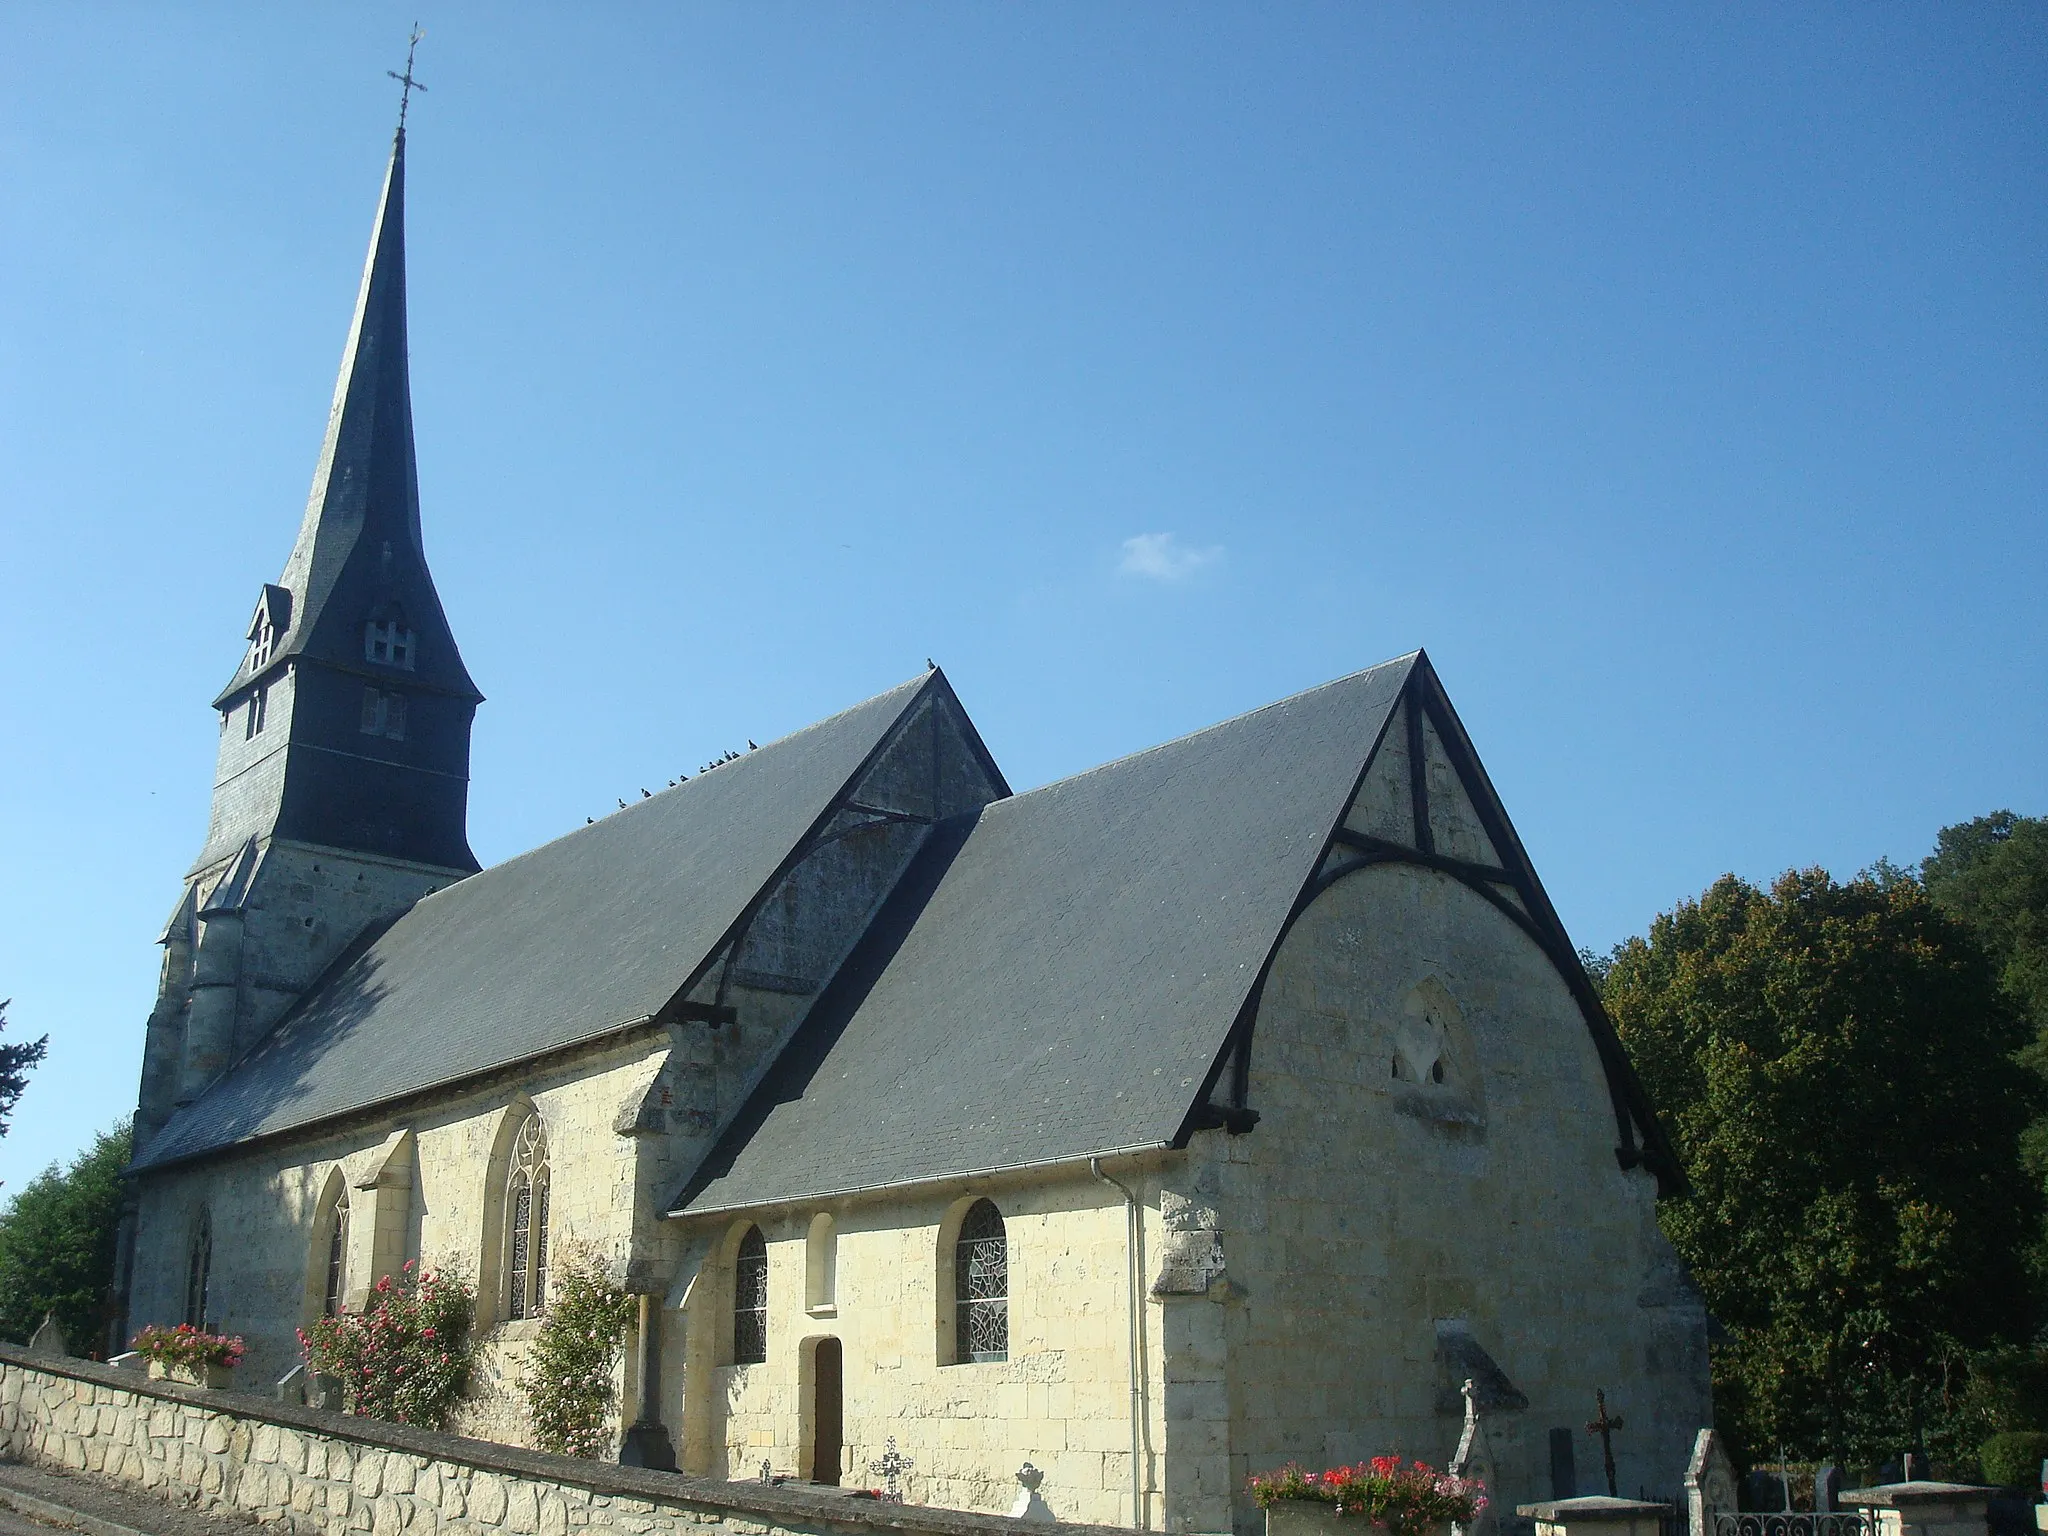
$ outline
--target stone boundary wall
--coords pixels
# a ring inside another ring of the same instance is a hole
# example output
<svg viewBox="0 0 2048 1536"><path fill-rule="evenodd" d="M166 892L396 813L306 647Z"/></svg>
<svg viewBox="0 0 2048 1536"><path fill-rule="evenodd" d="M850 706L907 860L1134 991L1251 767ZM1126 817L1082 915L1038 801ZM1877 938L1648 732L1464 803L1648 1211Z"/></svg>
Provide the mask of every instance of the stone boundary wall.
<svg viewBox="0 0 2048 1536"><path fill-rule="evenodd" d="M0 1447L17 1460L102 1476L185 1506L243 1512L297 1536L334 1536L365 1530L376 1536L563 1536L571 1530L667 1536L1011 1536L1036 1527L1005 1517L886 1503L808 1486L734 1483L558 1456L145 1378L139 1371L47 1356L0 1344ZM1112 1527L1071 1525L1076 1536L1111 1536Z"/></svg>

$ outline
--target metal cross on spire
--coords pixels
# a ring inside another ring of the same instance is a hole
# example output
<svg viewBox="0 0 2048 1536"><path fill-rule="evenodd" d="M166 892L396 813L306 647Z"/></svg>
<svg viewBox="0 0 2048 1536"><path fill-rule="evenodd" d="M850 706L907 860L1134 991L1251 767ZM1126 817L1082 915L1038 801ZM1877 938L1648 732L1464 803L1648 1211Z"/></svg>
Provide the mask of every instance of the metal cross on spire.
<svg viewBox="0 0 2048 1536"><path fill-rule="evenodd" d="M414 78L412 71L417 44L423 36L423 30L417 22L410 33L406 68L403 74L387 70L388 77L401 82L402 88L398 128L400 134L404 131L411 90L416 88L424 92L429 88Z"/></svg>

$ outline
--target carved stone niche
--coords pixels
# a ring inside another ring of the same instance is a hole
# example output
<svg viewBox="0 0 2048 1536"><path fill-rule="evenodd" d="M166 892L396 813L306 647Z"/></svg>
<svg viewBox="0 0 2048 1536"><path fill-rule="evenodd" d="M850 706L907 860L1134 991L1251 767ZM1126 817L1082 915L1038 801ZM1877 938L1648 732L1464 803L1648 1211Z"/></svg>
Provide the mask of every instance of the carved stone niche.
<svg viewBox="0 0 2048 1536"><path fill-rule="evenodd" d="M1387 1080L1397 1110L1448 1129L1483 1135L1486 1120L1483 1080L1478 1054L1459 1004L1439 977L1431 973L1408 989L1390 1023Z"/></svg>

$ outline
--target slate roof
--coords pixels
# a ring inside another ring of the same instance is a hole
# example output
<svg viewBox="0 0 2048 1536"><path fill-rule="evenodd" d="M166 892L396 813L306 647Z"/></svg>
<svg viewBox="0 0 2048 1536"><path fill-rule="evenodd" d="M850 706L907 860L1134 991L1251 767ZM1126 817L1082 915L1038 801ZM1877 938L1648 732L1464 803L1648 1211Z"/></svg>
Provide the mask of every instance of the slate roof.
<svg viewBox="0 0 2048 1536"><path fill-rule="evenodd" d="M326 980L254 1051L190 1106L177 1113L135 1161L138 1169L160 1166L372 1106L592 1038L653 1015L684 985L928 687L945 685L932 672L423 899Z"/></svg>
<svg viewBox="0 0 2048 1536"><path fill-rule="evenodd" d="M402 616L415 633L415 664L393 679L473 699L481 698L463 663L426 564L422 538L409 374L404 226L405 140L401 129L392 150L324 439L301 527L279 583L266 586L263 603L274 606L276 586L289 593L289 625L259 668L246 653L215 707L261 675L273 673L292 658L304 656L358 670L365 668L362 626L368 616Z"/></svg>
<svg viewBox="0 0 2048 1536"><path fill-rule="evenodd" d="M838 977L673 1208L690 1214L754 1206L1167 1143L1174 1138L1360 777L1416 660L1414 655L1370 669L1168 744L1004 801L940 827Z"/></svg>

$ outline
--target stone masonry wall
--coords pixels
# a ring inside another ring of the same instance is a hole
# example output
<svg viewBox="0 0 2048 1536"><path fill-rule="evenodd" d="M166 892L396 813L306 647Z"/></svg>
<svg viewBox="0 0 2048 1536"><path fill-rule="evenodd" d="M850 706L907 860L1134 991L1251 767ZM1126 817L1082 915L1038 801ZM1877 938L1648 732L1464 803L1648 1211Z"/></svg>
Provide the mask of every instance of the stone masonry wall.
<svg viewBox="0 0 2048 1536"><path fill-rule="evenodd" d="M754 1476L765 1459L776 1472L808 1477L812 1471L815 1351L820 1338L837 1338L843 1351L844 1480L873 1486L883 1479L869 1468L891 1438L915 1463L904 1484L914 1498L959 1509L1000 1510L1014 1498L1016 1469L1028 1459L1046 1473L1044 1496L1059 1519L1131 1524L1130 1389L1126 1215L1121 1198L1081 1168L1012 1179L888 1193L757 1215L769 1260L768 1358L758 1364L732 1364L731 1262L749 1218L696 1226L698 1264L682 1278L682 1315L667 1314L666 1422L685 1427L677 1446L685 1470L720 1477ZM1004 1362L952 1362L949 1255L965 1208L984 1194L1004 1217L1008 1247L1009 1349ZM1155 1343L1145 1357L1146 1452L1164 1447ZM1120 1165L1116 1171L1145 1198L1147 1175ZM1145 1337L1156 1342L1160 1309L1143 1305ZM829 1263L831 1284L813 1271Z"/></svg>
<svg viewBox="0 0 2048 1536"><path fill-rule="evenodd" d="M267 1387L299 1361L296 1332L319 1314L327 1253L323 1212L343 1186L350 1196L347 1292L359 1302L369 1285L410 1258L458 1270L479 1288L479 1350L472 1397L458 1421L462 1431L516 1444L529 1438L517 1378L537 1323L502 1320L503 1146L529 1106L539 1111L547 1134L551 1177L550 1246L557 1263L580 1246L623 1272L636 1226L635 1201L658 1198L658 1186L640 1177L641 1140L618 1129L622 1109L637 1105L667 1061L673 1041L666 1032L654 1031L518 1073L410 1114L372 1118L316 1137L264 1146L145 1178L142 1185L129 1327L183 1321L187 1258L202 1211L212 1225L211 1323L248 1341L244 1372Z"/></svg>
<svg viewBox="0 0 2048 1536"><path fill-rule="evenodd" d="M716 1482L517 1450L399 1426L264 1403L259 1399L148 1381L137 1372L41 1357L0 1345L0 1447L21 1460L101 1476L188 1506L244 1512L293 1536L398 1536L565 1536L572 1530L648 1536L1014 1536L1023 1522L868 1501L812 1490Z"/></svg>
<svg viewBox="0 0 2048 1536"><path fill-rule="evenodd" d="M1486 1414L1496 1506L1551 1497L1549 1434L1563 1428L1574 1442L1578 1493L1605 1492L1598 1441L1584 1432L1599 1387L1628 1426L1614 1437L1620 1493L1667 1495L1679 1485L1694 1432L1710 1420L1703 1306L1656 1225L1654 1178L1617 1165L1615 1117L1597 1052L1570 992L1537 945L1473 890L1434 870L1399 863L1373 867L1333 885L1305 912L1277 956L1252 1039L1251 1101L1264 1116L1250 1136L1198 1135L1181 1203L1208 1211L1228 1285L1215 1291L1206 1340L1188 1339L1189 1365L1169 1359L1168 1416L1224 1419L1229 1469L1201 1478L1202 1489L1242 1488L1245 1475L1295 1459L1322 1467L1392 1451L1444 1464L1459 1437L1458 1385L1480 1350L1529 1401ZM1240 1494L1235 1512L1240 1531L1257 1519Z"/></svg>

